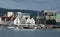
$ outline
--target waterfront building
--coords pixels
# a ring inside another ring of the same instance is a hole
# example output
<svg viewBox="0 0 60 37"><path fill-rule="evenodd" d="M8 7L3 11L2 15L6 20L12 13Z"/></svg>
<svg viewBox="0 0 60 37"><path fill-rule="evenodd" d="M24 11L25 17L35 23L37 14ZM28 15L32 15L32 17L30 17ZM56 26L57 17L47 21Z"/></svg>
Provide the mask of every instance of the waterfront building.
<svg viewBox="0 0 60 37"><path fill-rule="evenodd" d="M21 19L21 23L24 24L25 24L27 19L30 18L30 14L28 13L23 13L23 15Z"/></svg>
<svg viewBox="0 0 60 37"><path fill-rule="evenodd" d="M1 21L2 21L1 17L0 20Z"/></svg>
<svg viewBox="0 0 60 37"><path fill-rule="evenodd" d="M26 21L26 24L33 25L35 25L35 21L32 17L31 20L29 17Z"/></svg>
<svg viewBox="0 0 60 37"><path fill-rule="evenodd" d="M30 24L30 19L29 17L26 21L26 24Z"/></svg>
<svg viewBox="0 0 60 37"><path fill-rule="evenodd" d="M20 25L21 23L19 17L16 17L15 21L14 19L14 25Z"/></svg>
<svg viewBox="0 0 60 37"><path fill-rule="evenodd" d="M7 12L7 16L9 17L14 16L14 12Z"/></svg>
<svg viewBox="0 0 60 37"><path fill-rule="evenodd" d="M23 13L21 12L17 12L16 15L16 17L19 17L20 21L22 19L23 15Z"/></svg>
<svg viewBox="0 0 60 37"><path fill-rule="evenodd" d="M31 25L35 25L35 21L32 17L30 21Z"/></svg>
<svg viewBox="0 0 60 37"><path fill-rule="evenodd" d="M50 19L56 19L56 16L57 12L56 14L57 11L48 10L44 10L43 14L47 20Z"/></svg>
<svg viewBox="0 0 60 37"><path fill-rule="evenodd" d="M0 24L2 24L2 20L0 16Z"/></svg>
<svg viewBox="0 0 60 37"><path fill-rule="evenodd" d="M44 21L43 21L45 25L47 21L48 22L47 20L49 20L53 21L53 19L56 24L56 19L57 11L47 10L43 10L41 11L43 18ZM51 22L50 21L50 23L51 23Z"/></svg>
<svg viewBox="0 0 60 37"><path fill-rule="evenodd" d="M57 12L56 18L56 22L60 22L60 14L58 13Z"/></svg>

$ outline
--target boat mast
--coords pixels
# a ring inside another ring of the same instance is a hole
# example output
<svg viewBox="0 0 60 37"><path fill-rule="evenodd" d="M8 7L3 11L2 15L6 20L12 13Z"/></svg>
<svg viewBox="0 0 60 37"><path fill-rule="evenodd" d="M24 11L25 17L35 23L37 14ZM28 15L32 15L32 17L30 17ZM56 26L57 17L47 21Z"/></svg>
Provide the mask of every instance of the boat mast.
<svg viewBox="0 0 60 37"><path fill-rule="evenodd" d="M39 10L37 13L37 18L39 18Z"/></svg>

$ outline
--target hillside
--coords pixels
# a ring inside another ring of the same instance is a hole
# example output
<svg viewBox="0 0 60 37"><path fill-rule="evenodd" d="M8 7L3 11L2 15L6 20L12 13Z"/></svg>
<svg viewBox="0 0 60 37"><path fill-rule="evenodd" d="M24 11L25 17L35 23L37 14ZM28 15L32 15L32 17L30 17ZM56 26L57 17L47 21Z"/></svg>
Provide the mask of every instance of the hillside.
<svg viewBox="0 0 60 37"><path fill-rule="evenodd" d="M6 13L9 12L15 12L13 13L19 12L26 13L30 13L31 16L37 16L37 12L39 11L30 10L26 10L14 9L10 9L0 8L0 15L8 14Z"/></svg>

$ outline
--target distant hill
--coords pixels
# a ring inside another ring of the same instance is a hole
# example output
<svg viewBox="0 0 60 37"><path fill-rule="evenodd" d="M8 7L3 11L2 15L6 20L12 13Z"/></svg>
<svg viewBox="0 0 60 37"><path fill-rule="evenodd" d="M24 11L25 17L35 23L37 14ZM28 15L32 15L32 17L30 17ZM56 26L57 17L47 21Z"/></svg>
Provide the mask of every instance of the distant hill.
<svg viewBox="0 0 60 37"><path fill-rule="evenodd" d="M29 10L24 10L14 9L10 9L0 8L0 15L7 14L7 12L15 12L13 13L19 12L26 13L30 13L31 16L37 16L37 12L39 11Z"/></svg>

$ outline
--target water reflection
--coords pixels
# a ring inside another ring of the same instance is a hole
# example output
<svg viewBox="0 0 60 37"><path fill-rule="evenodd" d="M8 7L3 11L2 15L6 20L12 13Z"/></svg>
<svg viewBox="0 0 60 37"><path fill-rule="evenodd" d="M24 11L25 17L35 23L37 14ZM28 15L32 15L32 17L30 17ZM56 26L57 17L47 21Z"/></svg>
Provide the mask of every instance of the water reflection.
<svg viewBox="0 0 60 37"><path fill-rule="evenodd" d="M32 29L21 29L17 31L16 31L13 29L4 28L0 28L0 37L60 37L60 29L34 29L36 30Z"/></svg>

